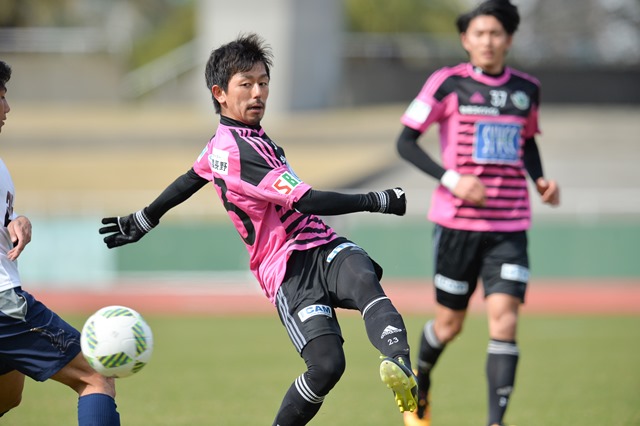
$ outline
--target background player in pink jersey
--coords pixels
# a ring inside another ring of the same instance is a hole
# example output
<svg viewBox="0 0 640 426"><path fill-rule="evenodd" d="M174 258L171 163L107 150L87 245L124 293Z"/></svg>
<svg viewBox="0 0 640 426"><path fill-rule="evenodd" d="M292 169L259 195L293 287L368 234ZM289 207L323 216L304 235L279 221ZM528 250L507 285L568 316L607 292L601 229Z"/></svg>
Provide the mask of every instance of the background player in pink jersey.
<svg viewBox="0 0 640 426"><path fill-rule="evenodd" d="M0 417L10 410L18 406L21 401L26 375L37 381L52 379L68 386L78 393L78 426L118 426L120 422L114 399L115 395L114 379L103 377L92 369L80 352L80 333L22 288L16 261L25 247L31 240L32 225L29 219L14 212L15 189L10 174L4 163L0 159L0 185L1 197L6 201L0 209L3 222L0 228ZM4 62L0 60L0 132L10 109L6 97L6 84L11 76L11 68ZM45 419L42 424L56 424L55 419Z"/></svg>
<svg viewBox="0 0 640 426"><path fill-rule="evenodd" d="M461 332L470 298L476 287L478 279L482 278L488 315L490 338L486 363L488 387L488 425L501 425L514 384L519 353L516 336L519 306L524 300L529 275L526 231L530 224L530 206L526 178L528 173L544 203L559 204L559 189L555 181L545 179L535 137L538 132L539 84L535 78L505 66L505 58L520 20L517 8L507 0L487 0L457 19L462 45L469 55L469 62L441 69L432 74L402 117L403 128L397 143L399 153L405 159L442 183L433 194L429 217L436 224L434 232L436 308L435 319L426 323L421 337L417 373L419 389L419 406L417 411L404 414L406 426L426 426L430 424L429 392L431 372L448 342ZM434 123L439 124L442 165L435 162L418 144L419 137Z"/></svg>
<svg viewBox="0 0 640 426"><path fill-rule="evenodd" d="M405 193L398 188L364 194L345 194L312 189L295 174L286 160L284 150L268 137L261 125L269 92L271 57L270 50L256 34L249 34L222 46L212 52L205 69L207 86L220 119L217 130L189 171L175 180L148 207L125 217L104 218L100 234L110 234L103 238L109 248L137 241L159 223L162 214L185 200L209 182L213 183L218 194L250 255L250 268L270 301L274 304L294 346L305 361L308 369L294 380L284 397L273 424L280 426L305 425L315 416L327 395L343 374L345 365L342 337L335 308L356 309L361 312L369 339L383 356L380 368L381 380L392 390L401 411L415 410L417 392L415 378L411 370L406 330L403 320L379 284L383 270L359 246L336 233L316 215L334 215L365 211L403 215L406 209Z"/></svg>

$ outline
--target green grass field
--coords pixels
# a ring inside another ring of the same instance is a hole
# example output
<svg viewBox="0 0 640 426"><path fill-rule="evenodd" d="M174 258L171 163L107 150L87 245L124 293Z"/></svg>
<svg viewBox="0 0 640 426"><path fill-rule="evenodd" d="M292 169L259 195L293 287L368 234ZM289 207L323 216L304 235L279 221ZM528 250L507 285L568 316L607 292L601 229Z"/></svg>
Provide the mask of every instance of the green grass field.
<svg viewBox="0 0 640 426"><path fill-rule="evenodd" d="M118 381L118 405L124 426L177 425L213 425L236 426L270 425L284 393L293 379L305 369L275 314L267 317L147 317L156 341L152 361L138 375ZM517 425L640 425L640 317L539 316L531 315L522 317L519 343L521 356L515 391L506 421ZM358 316L342 311L340 315L347 356L347 370L311 425L330 424L334 426L401 426L402 421L391 394L380 382L378 376L378 355L366 338L362 322ZM487 337L485 317L476 315L469 317L463 334L446 352L434 373L433 426L484 425L486 420L484 366ZM2 418L1 424L8 426L76 425L76 397L72 391L55 382L36 383L28 379L22 405ZM418 334L426 317L408 316L406 320L412 344L416 344ZM69 321L80 327L85 318L70 316Z"/></svg>

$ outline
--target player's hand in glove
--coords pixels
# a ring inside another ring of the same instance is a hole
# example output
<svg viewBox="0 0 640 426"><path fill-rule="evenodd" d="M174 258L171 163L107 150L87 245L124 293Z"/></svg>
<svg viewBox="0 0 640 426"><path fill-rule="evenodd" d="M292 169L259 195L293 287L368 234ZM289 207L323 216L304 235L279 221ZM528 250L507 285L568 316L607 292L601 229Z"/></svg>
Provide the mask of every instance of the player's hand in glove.
<svg viewBox="0 0 640 426"><path fill-rule="evenodd" d="M371 212L378 212L388 214L393 214L403 216L406 212L406 203L407 203L404 190L400 188L394 188L381 191L367 193L367 196L372 204Z"/></svg>
<svg viewBox="0 0 640 426"><path fill-rule="evenodd" d="M99 229L99 234L109 234L103 239L106 244L108 248L112 248L135 242L141 239L147 233L159 223L151 220L145 213L144 209L123 217L110 217L102 219L102 225L108 225Z"/></svg>

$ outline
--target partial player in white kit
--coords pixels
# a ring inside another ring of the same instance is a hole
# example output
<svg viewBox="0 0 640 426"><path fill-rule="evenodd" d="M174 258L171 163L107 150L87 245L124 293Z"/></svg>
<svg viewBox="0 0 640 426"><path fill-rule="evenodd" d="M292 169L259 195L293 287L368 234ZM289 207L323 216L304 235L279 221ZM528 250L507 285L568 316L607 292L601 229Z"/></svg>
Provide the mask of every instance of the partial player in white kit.
<svg viewBox="0 0 640 426"><path fill-rule="evenodd" d="M3 222L0 228L0 417L20 404L26 375L37 381L52 379L71 387L78 395L78 426L120 426L119 414L116 409L114 380L103 377L91 368L80 352L80 333L22 288L17 266L17 259L25 247L31 240L31 222L25 217L14 213L15 191L14 184L4 162L0 159L0 193L5 202L1 204L0 212ZM0 132L10 110L6 95L6 84L11 76L11 68L4 62L0 60ZM57 424L56 419L43 419L43 424Z"/></svg>

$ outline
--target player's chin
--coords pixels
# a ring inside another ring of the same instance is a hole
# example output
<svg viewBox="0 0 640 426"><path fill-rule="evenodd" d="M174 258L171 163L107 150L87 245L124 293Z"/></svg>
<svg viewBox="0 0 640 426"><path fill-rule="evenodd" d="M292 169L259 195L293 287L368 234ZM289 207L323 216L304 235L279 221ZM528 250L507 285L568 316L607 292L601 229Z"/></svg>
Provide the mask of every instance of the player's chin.
<svg viewBox="0 0 640 426"><path fill-rule="evenodd" d="M265 110L263 109L265 108L252 108L248 110L247 111L245 115L245 119L247 123L252 125L259 124L264 115Z"/></svg>

